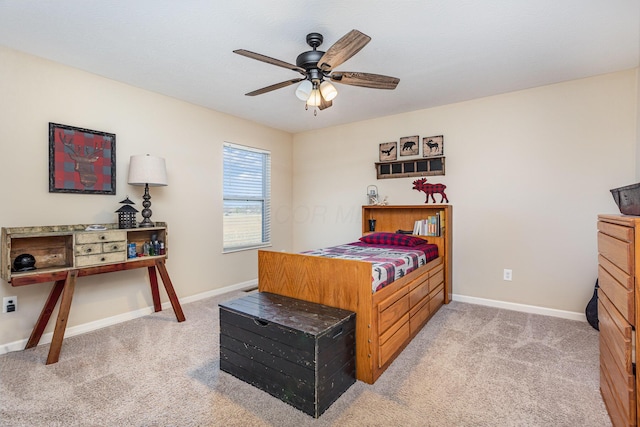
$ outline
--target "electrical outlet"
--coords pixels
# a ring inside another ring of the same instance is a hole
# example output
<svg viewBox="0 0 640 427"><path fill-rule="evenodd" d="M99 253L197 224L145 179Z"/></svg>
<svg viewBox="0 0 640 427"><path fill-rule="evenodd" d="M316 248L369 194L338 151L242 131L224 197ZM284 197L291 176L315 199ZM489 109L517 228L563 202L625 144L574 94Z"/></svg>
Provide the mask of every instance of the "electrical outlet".
<svg viewBox="0 0 640 427"><path fill-rule="evenodd" d="M12 296L10 297L3 297L2 313L6 313L15 312L17 309L17 296Z"/></svg>
<svg viewBox="0 0 640 427"><path fill-rule="evenodd" d="M503 276L503 280L508 281L512 281L512 270L510 269L504 269Z"/></svg>

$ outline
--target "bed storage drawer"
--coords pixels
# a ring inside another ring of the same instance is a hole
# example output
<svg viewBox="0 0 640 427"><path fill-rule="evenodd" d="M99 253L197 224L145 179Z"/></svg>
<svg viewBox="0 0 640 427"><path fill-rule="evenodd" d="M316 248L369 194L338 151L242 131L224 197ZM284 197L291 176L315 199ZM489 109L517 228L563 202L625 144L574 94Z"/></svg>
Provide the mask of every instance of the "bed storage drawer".
<svg viewBox="0 0 640 427"><path fill-rule="evenodd" d="M411 309L410 316L410 332L412 336L416 334L422 327L426 322L432 313L430 309L430 302L429 298L425 298L420 303Z"/></svg>
<svg viewBox="0 0 640 427"><path fill-rule="evenodd" d="M442 265L440 267L435 270L431 275L430 273L429 284L429 290L432 291L436 288L441 284L444 283L444 269Z"/></svg>
<svg viewBox="0 0 640 427"><path fill-rule="evenodd" d="M411 285L410 298L410 306L413 307L419 303L428 295L429 291L429 279L427 274L423 275L418 282Z"/></svg>
<svg viewBox="0 0 640 427"><path fill-rule="evenodd" d="M379 362L378 366L382 367L407 343L411 335L409 319L409 313L406 313L400 320L394 324L393 328L389 329L385 334L381 334L380 338L379 353Z"/></svg>
<svg viewBox="0 0 640 427"><path fill-rule="evenodd" d="M308 414L317 418L345 391L355 382L355 314L349 311L273 294L256 292L240 298L220 304L220 369L274 396Z"/></svg>
<svg viewBox="0 0 640 427"><path fill-rule="evenodd" d="M430 309L431 313L435 313L444 303L444 297L445 299L444 290L444 284L440 284L437 288L432 291L430 295L431 295L429 303L430 303Z"/></svg>
<svg viewBox="0 0 640 427"><path fill-rule="evenodd" d="M404 287L396 292L392 295L378 304L378 329L380 334L382 335L405 315L409 312L410 304L410 300L408 292L408 287Z"/></svg>

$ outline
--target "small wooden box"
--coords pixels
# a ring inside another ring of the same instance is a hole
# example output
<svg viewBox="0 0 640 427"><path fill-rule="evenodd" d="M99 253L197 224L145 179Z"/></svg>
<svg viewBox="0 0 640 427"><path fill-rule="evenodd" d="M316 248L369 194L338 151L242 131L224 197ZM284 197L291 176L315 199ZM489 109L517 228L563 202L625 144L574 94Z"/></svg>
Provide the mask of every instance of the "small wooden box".
<svg viewBox="0 0 640 427"><path fill-rule="evenodd" d="M244 297L220 304L220 369L274 396L308 414L317 418L355 382L355 316L353 312L263 292L254 292Z"/></svg>

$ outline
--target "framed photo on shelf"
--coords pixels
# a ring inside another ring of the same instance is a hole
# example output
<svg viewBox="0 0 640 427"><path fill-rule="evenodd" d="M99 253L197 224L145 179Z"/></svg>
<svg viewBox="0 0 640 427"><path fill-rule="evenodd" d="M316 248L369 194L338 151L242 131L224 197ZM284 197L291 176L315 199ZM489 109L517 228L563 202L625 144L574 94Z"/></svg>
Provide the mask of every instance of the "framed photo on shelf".
<svg viewBox="0 0 640 427"><path fill-rule="evenodd" d="M53 123L49 123L49 192L56 193L71 193L116 195L116 134Z"/></svg>
<svg viewBox="0 0 640 427"><path fill-rule="evenodd" d="M392 142L380 143L379 154L379 161L382 162L388 161L392 161L397 159L397 141Z"/></svg>
<svg viewBox="0 0 640 427"><path fill-rule="evenodd" d="M400 156L410 156L419 154L419 136L415 136L405 137L400 138Z"/></svg>
<svg viewBox="0 0 640 427"><path fill-rule="evenodd" d="M437 136L423 137L423 157L438 157L444 155L443 144L443 135Z"/></svg>

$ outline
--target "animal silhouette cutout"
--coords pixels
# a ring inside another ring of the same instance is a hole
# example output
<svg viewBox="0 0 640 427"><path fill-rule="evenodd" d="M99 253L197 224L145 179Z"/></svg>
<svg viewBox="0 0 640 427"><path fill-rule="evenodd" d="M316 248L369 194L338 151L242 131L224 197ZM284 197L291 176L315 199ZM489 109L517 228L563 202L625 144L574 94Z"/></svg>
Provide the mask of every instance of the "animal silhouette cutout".
<svg viewBox="0 0 640 427"><path fill-rule="evenodd" d="M426 193L426 198L425 203L429 203L429 197L431 196L433 203L437 203L435 199L434 194L441 194L441 199L440 203L443 203L443 201L449 202L449 201L445 193L446 185L439 183L434 184L428 183L426 178L421 178L413 182L413 189L419 191Z"/></svg>

